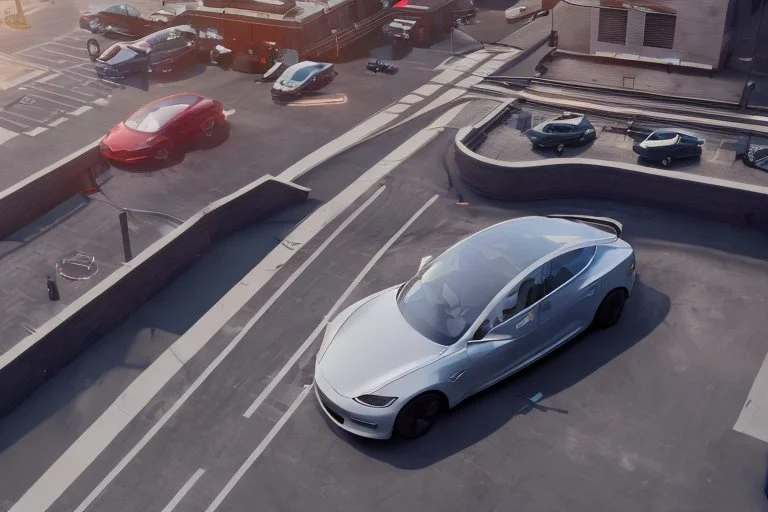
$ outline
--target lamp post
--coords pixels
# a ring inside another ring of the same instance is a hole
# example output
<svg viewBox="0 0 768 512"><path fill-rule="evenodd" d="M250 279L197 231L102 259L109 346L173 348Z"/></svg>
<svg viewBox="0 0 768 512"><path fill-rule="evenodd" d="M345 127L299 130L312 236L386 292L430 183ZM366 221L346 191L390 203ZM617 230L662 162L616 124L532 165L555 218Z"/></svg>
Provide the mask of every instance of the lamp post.
<svg viewBox="0 0 768 512"><path fill-rule="evenodd" d="M27 29L31 27L27 22L24 14L22 5L21 0L15 0L16 12L15 14L10 14L5 17L5 22L8 27L18 29Z"/></svg>

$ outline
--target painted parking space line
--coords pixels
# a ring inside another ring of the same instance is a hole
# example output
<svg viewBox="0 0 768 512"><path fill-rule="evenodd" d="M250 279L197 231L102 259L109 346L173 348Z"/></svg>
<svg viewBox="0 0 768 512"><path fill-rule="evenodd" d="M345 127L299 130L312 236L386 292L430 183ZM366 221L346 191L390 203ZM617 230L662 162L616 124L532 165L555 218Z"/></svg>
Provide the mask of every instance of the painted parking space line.
<svg viewBox="0 0 768 512"><path fill-rule="evenodd" d="M87 105L80 107L74 111L70 112L69 114L73 116L78 116L92 109L94 107Z"/></svg>
<svg viewBox="0 0 768 512"><path fill-rule="evenodd" d="M52 44L53 44L71 49L81 51L87 54L87 50L85 47L85 45L81 46L75 46L67 44L65 44L59 41L53 41Z"/></svg>
<svg viewBox="0 0 768 512"><path fill-rule="evenodd" d="M64 117L60 117L55 120L47 125L49 127L55 127L60 125L68 120L70 118Z"/></svg>
<svg viewBox="0 0 768 512"><path fill-rule="evenodd" d="M18 133L4 128L0 127L0 144L2 144L12 139L18 135Z"/></svg>
<svg viewBox="0 0 768 512"><path fill-rule="evenodd" d="M306 398L313 387L310 385L305 387L286 412L274 426L267 435L246 460L206 510L205 512L213 512L218 508L226 497L253 464L269 445L276 436Z"/></svg>
<svg viewBox="0 0 768 512"><path fill-rule="evenodd" d="M82 61L91 62L90 58L75 56L68 53L64 53L60 51L54 50L47 47L44 47L39 50L47 53L64 57L71 60L78 61Z"/></svg>
<svg viewBox="0 0 768 512"><path fill-rule="evenodd" d="M24 134L33 137L45 132L49 129L45 127L37 127L30 131L24 132Z"/></svg>
<svg viewBox="0 0 768 512"><path fill-rule="evenodd" d="M768 443L768 354L764 360L750 390L745 403L738 417L733 429L737 431Z"/></svg>
<svg viewBox="0 0 768 512"><path fill-rule="evenodd" d="M244 417L249 418L272 392L293 367L306 350L314 343L329 321L336 313L341 306L375 265L386 253L391 247L430 206L438 199L440 195L434 195L404 223L401 227L374 255L337 300L315 329L275 376L244 413Z"/></svg>
<svg viewBox="0 0 768 512"><path fill-rule="evenodd" d="M16 120L12 119L5 115L0 115L0 121L9 123L13 125L20 128L25 129L30 127L30 125L23 123L18 120L18 117ZM4 114L7 112L1 112Z"/></svg>
<svg viewBox="0 0 768 512"><path fill-rule="evenodd" d="M193 474L171 500L162 510L161 512L172 512L198 480L202 477L205 472L201 467Z"/></svg>
<svg viewBox="0 0 768 512"><path fill-rule="evenodd" d="M39 86L36 86L32 84L27 84L25 88L37 91L43 93L52 95L68 100L72 102L81 103L86 103L87 101L80 98L77 98L71 95L62 93L56 90L54 91L47 90ZM48 85L48 87L55 87L57 86ZM67 90L72 90L70 89L61 88ZM72 104L67 106L73 106ZM76 91L72 91L76 93Z"/></svg>

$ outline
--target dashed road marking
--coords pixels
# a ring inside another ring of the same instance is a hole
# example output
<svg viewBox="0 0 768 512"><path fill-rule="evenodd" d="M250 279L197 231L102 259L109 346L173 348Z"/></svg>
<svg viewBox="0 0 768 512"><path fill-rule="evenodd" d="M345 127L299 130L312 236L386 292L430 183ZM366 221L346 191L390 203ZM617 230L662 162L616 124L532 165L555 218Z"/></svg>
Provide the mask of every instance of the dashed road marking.
<svg viewBox="0 0 768 512"><path fill-rule="evenodd" d="M92 109L94 107L87 105L80 107L74 111L70 112L69 114L73 116L78 116Z"/></svg>
<svg viewBox="0 0 768 512"><path fill-rule="evenodd" d="M48 128L44 127L37 127L33 129L23 133L26 135L34 137L48 130Z"/></svg>
<svg viewBox="0 0 768 512"><path fill-rule="evenodd" d="M0 127L0 144L2 144L10 140L18 135L16 132Z"/></svg>
<svg viewBox="0 0 768 512"><path fill-rule="evenodd" d="M47 125L49 126L47 127L55 127L67 121L70 118L64 117L60 117Z"/></svg>
<svg viewBox="0 0 768 512"><path fill-rule="evenodd" d="M226 119L227 118L228 118L237 112L236 111L235 109L230 109L228 110L224 110L223 113Z"/></svg>
<svg viewBox="0 0 768 512"><path fill-rule="evenodd" d="M194 485L203 475L206 471L200 468L192 475L182 487L161 512L172 512L179 503Z"/></svg>

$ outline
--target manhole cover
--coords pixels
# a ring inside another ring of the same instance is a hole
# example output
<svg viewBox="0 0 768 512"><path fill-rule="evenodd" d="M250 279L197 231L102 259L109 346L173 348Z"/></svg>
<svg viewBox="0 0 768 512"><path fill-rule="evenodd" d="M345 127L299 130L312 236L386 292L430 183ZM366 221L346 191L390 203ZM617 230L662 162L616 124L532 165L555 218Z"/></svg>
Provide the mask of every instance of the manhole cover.
<svg viewBox="0 0 768 512"><path fill-rule="evenodd" d="M94 257L78 250L77 252L69 254L61 258L56 264L56 271L63 277L72 280L86 280L97 274L99 269Z"/></svg>

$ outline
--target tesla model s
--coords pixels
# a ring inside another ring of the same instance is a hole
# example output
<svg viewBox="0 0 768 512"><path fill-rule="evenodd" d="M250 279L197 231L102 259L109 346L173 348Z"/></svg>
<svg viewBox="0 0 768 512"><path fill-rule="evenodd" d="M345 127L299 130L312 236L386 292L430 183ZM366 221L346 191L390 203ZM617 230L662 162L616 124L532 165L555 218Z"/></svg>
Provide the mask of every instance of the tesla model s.
<svg viewBox="0 0 768 512"><path fill-rule="evenodd" d="M527 137L535 147L544 148L555 148L558 153L562 153L567 145L580 144L594 140L596 137L596 131L586 116L582 114L565 112L560 116L556 118L542 123L532 128L525 133Z"/></svg>
<svg viewBox="0 0 768 512"><path fill-rule="evenodd" d="M276 81L272 87L271 92L273 99L280 101L286 100L298 97L307 92L316 91L330 84L338 74L332 63L322 63L311 61L304 61L288 67Z"/></svg>
<svg viewBox="0 0 768 512"><path fill-rule="evenodd" d="M386 439L396 433L405 438L416 438L428 431L441 410L451 408L472 395L509 376L566 343L589 326L608 327L617 323L635 283L635 256L632 247L621 238L622 225L613 219L567 215L522 217L491 226L455 244L435 259L425 258L418 272L409 280L356 302L337 315L328 325L315 362L315 392L324 412L338 427L364 437Z"/></svg>
<svg viewBox="0 0 768 512"><path fill-rule="evenodd" d="M100 144L101 152L107 160L128 164L156 160L167 160L187 143L201 137L212 137L225 123L222 104L215 100L191 93L182 93L159 99L145 106L110 130Z"/></svg>
<svg viewBox="0 0 768 512"><path fill-rule="evenodd" d="M702 153L702 146L706 143L704 139L693 133L676 128L655 129L644 141L633 144L633 151L642 158L649 161L658 162L667 168L676 159L699 157Z"/></svg>

